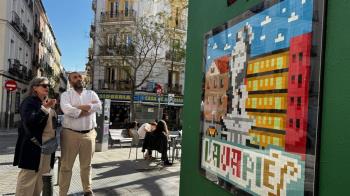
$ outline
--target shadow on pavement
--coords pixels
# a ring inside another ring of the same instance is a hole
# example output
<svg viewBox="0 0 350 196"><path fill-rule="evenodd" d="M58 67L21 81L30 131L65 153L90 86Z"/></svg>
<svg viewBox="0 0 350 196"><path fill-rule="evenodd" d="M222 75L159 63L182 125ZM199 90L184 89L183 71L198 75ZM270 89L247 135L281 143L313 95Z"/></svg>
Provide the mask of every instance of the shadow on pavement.
<svg viewBox="0 0 350 196"><path fill-rule="evenodd" d="M173 194L174 195L178 195L178 193L164 193L157 183L155 183L156 181L161 179L163 178L167 178L175 176L177 176L181 173L178 171L179 172L174 172L166 174L151 177L122 184L119 185L106 187L98 189L95 189L94 192L97 195L105 195L112 196L123 195L127 194L125 192L121 193L121 192L117 190L120 188L124 188L128 186L132 186L139 185L138 189L142 190L146 190L148 191L150 195L169 195ZM138 191L139 190L135 189L133 190L129 190L131 194L136 195Z"/></svg>
<svg viewBox="0 0 350 196"><path fill-rule="evenodd" d="M134 173L151 171L154 170L161 170L163 166L160 166L159 162L155 161L136 160L125 160L121 161L115 161L104 163L102 163L92 164L92 168L95 169L99 169L104 168L108 169L108 171L101 173L97 174L97 177L93 178L93 180L97 180L111 177L129 175Z"/></svg>

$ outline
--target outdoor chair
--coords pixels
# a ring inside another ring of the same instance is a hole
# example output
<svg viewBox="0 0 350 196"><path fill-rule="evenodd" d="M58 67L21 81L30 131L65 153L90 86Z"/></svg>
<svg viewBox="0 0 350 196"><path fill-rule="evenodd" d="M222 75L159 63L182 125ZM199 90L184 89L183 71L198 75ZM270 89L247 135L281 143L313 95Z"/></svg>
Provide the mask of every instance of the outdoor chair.
<svg viewBox="0 0 350 196"><path fill-rule="evenodd" d="M142 146L142 145L144 138L140 138L136 129L131 129L130 128L129 133L132 139L129 152L129 159L130 159L132 147L136 147L135 148L136 159L134 160L137 160L138 151L138 147Z"/></svg>
<svg viewBox="0 0 350 196"><path fill-rule="evenodd" d="M171 137L171 139L169 143L169 154L172 147L171 159L172 157L172 163L173 163L175 156L175 152L176 154L176 158L178 158L179 152L180 149L181 151L182 131L183 130L178 130L180 131L170 131L169 134Z"/></svg>
<svg viewBox="0 0 350 196"><path fill-rule="evenodd" d="M109 129L109 143L112 148L114 143L116 140L119 144L121 149L122 146L122 143L127 143L132 142L132 138L128 137L127 130L128 129Z"/></svg>

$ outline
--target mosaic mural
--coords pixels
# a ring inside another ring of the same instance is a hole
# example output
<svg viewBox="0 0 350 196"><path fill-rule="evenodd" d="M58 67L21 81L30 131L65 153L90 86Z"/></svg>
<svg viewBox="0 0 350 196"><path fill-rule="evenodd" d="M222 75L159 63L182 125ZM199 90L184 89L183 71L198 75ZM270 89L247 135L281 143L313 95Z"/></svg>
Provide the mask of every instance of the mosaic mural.
<svg viewBox="0 0 350 196"><path fill-rule="evenodd" d="M323 6L322 1L305 0L286 0L282 1L266 1L256 6L242 16L234 19L208 33L205 42L206 47L205 52L204 76L202 109L201 156L201 169L207 178L217 183L232 192L241 195L313 195L315 190L315 173L318 118L321 58L322 54L321 45L323 13Z"/></svg>

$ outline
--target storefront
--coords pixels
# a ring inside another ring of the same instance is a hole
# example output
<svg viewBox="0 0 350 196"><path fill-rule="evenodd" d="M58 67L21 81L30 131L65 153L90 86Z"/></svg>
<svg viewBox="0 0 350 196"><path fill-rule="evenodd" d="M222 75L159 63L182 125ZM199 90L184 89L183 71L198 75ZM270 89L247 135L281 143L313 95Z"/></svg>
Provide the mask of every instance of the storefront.
<svg viewBox="0 0 350 196"><path fill-rule="evenodd" d="M142 123L153 121L160 119L164 119L168 122L169 130L177 129L181 127L182 110L183 102L183 97L181 96L163 95L159 97L154 93L136 92L134 99L135 113L137 122ZM110 112L111 128L125 128L130 121L130 100L131 96L127 93L103 93L97 92L101 100L106 99L111 99L111 107Z"/></svg>

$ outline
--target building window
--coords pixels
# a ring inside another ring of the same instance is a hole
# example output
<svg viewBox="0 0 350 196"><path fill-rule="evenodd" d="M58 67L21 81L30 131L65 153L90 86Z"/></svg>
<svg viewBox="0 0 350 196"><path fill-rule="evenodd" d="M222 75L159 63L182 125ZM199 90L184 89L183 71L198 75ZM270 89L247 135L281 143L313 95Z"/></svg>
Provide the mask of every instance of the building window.
<svg viewBox="0 0 350 196"><path fill-rule="evenodd" d="M295 77L296 76L292 75L291 80L292 84L295 84Z"/></svg>
<svg viewBox="0 0 350 196"><path fill-rule="evenodd" d="M113 17L114 9L113 2L111 2L110 7L110 17Z"/></svg>
<svg viewBox="0 0 350 196"><path fill-rule="evenodd" d="M214 73L215 69L213 66L210 70L211 73Z"/></svg>
<svg viewBox="0 0 350 196"><path fill-rule="evenodd" d="M224 86L224 79L221 79L220 82L220 88L223 88Z"/></svg>
<svg viewBox="0 0 350 196"><path fill-rule="evenodd" d="M128 0L126 0L125 3L125 16L129 16L129 4Z"/></svg>
<svg viewBox="0 0 350 196"><path fill-rule="evenodd" d="M294 97L290 97L290 105L294 105Z"/></svg>
<svg viewBox="0 0 350 196"><path fill-rule="evenodd" d="M289 119L289 127L292 128L293 126L293 119Z"/></svg>
<svg viewBox="0 0 350 196"><path fill-rule="evenodd" d="M299 74L298 77L298 87L301 87L302 85L302 74Z"/></svg>
<svg viewBox="0 0 350 196"><path fill-rule="evenodd" d="M116 0L115 5L115 15L118 16L119 12L119 0Z"/></svg>
<svg viewBox="0 0 350 196"><path fill-rule="evenodd" d="M107 37L107 43L108 47L115 47L116 45L117 39L117 35L115 34L109 34Z"/></svg>
<svg viewBox="0 0 350 196"><path fill-rule="evenodd" d="M300 63L303 59L303 53L301 51L299 54L299 61Z"/></svg>
<svg viewBox="0 0 350 196"><path fill-rule="evenodd" d="M293 54L292 57L292 62L295 63L296 63L296 54Z"/></svg>
<svg viewBox="0 0 350 196"><path fill-rule="evenodd" d="M299 129L300 127L300 119L296 119L296 128Z"/></svg>
<svg viewBox="0 0 350 196"><path fill-rule="evenodd" d="M301 107L302 100L301 97L298 97L297 100L297 106L300 107Z"/></svg>

